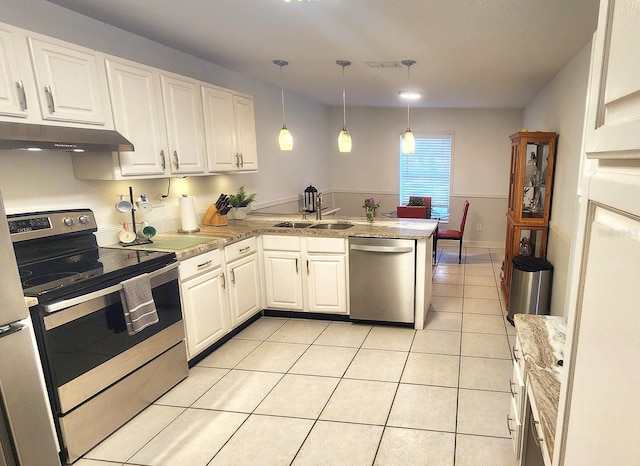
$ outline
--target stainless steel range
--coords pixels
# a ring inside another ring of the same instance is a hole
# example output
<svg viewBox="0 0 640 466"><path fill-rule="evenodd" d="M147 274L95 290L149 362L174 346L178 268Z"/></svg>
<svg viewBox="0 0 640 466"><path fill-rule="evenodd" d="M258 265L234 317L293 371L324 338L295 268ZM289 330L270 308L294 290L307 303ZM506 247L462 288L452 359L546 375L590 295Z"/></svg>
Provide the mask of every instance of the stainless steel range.
<svg viewBox="0 0 640 466"><path fill-rule="evenodd" d="M102 248L98 247L94 233L97 229L93 213L88 209L8 215L7 219L25 296L38 297L39 304L30 310L64 461L73 462L185 377L188 372L178 281L178 263L173 253ZM121 295L122 282L142 274L149 274L153 300L159 321L132 335L127 329Z"/></svg>

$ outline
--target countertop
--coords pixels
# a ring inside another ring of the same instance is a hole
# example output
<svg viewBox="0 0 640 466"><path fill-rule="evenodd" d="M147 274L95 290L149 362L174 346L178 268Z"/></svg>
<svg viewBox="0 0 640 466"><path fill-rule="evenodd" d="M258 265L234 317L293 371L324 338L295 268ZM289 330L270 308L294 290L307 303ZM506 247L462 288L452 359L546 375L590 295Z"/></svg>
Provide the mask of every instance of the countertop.
<svg viewBox="0 0 640 466"><path fill-rule="evenodd" d="M153 244L129 246L125 249L142 249L175 252L178 259L186 259L203 253L209 250L217 249L246 238L266 233L293 235L333 237L375 237L421 239L431 237L438 224L438 220L424 219L393 219L381 217L376 217L374 222L368 223L364 217L335 217L319 220L312 218L302 220L300 215L285 215L252 213L246 219L240 220L230 219L227 226L213 226L199 225L199 232L181 234L177 230L156 235L152 240ZM325 223L348 222L353 223L353 227L343 230L300 228L287 228L277 227L273 225L287 221L318 223ZM123 247L120 243L108 247ZM186 244L182 247L178 246L181 242Z"/></svg>
<svg viewBox="0 0 640 466"><path fill-rule="evenodd" d="M549 455L553 459L553 454L559 403L561 367L557 362L564 359L564 348L566 337L566 328L567 322L565 318L552 316L541 316L525 314L516 314L514 318L516 331L521 344L526 366L527 377L538 412L545 442L548 447Z"/></svg>

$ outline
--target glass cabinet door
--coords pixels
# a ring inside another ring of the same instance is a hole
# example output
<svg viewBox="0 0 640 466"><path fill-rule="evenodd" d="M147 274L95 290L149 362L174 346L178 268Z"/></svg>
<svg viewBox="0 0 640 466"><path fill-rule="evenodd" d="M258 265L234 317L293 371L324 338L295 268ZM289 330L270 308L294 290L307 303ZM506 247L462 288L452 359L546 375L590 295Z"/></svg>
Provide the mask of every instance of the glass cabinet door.
<svg viewBox="0 0 640 466"><path fill-rule="evenodd" d="M545 218L547 190L549 147L549 143L529 143L526 147L526 161L523 173L524 173L522 203L522 218Z"/></svg>

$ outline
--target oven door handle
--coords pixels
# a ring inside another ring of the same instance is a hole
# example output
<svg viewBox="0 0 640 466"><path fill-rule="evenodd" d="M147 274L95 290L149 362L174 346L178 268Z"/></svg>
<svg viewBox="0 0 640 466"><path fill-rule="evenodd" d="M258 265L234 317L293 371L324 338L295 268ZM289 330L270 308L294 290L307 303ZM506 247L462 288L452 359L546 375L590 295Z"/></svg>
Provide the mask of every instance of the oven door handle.
<svg viewBox="0 0 640 466"><path fill-rule="evenodd" d="M58 301L43 306L46 313L53 313L82 303L118 292L122 289L122 283L117 284L91 293L90 293L66 300ZM162 268L149 273L152 289L154 286L154 279L173 270L178 268L179 264L177 261Z"/></svg>

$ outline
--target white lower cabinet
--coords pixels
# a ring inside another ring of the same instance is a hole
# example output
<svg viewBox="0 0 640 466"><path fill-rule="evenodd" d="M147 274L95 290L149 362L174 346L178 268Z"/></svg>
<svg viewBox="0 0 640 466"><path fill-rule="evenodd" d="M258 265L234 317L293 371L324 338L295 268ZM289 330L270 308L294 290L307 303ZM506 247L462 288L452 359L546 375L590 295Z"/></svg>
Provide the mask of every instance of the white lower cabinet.
<svg viewBox="0 0 640 466"><path fill-rule="evenodd" d="M306 264L307 274L307 283L308 311L313 312L347 313L346 284L346 259L344 254L323 255L313 254L307 254Z"/></svg>
<svg viewBox="0 0 640 466"><path fill-rule="evenodd" d="M302 275L300 270L301 260L301 256L299 252L280 251L264 251L265 283L267 307L282 309L300 310L303 309L303 296Z"/></svg>
<svg viewBox="0 0 640 466"><path fill-rule="evenodd" d="M315 312L324 312L336 314L348 314L347 297L347 285L346 240L342 238L313 238L266 235L262 237L264 253L266 303L269 308Z"/></svg>
<svg viewBox="0 0 640 466"><path fill-rule="evenodd" d="M186 335L188 356L190 360L203 351L227 333L231 329L228 301L221 251L215 250L181 262L180 269L181 292Z"/></svg>
<svg viewBox="0 0 640 466"><path fill-rule="evenodd" d="M226 268L227 272L231 325L235 327L250 318L261 310L260 279L259 266L257 254L257 238L250 238L225 247Z"/></svg>

